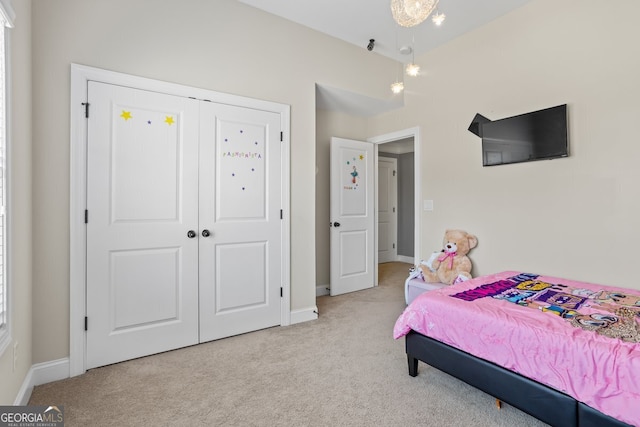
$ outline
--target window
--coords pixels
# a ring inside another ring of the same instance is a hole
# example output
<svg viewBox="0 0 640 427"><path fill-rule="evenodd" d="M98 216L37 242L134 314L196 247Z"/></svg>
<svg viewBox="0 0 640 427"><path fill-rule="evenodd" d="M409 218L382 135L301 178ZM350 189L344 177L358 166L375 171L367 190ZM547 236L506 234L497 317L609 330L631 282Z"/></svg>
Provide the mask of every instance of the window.
<svg viewBox="0 0 640 427"><path fill-rule="evenodd" d="M13 11L7 0L0 0L0 354L8 344L10 336L9 321L9 293L7 275L7 188L6 172L8 160L7 159L7 128L6 124L7 112L7 84L5 38L5 32L6 28L11 26L11 21L13 17Z"/></svg>

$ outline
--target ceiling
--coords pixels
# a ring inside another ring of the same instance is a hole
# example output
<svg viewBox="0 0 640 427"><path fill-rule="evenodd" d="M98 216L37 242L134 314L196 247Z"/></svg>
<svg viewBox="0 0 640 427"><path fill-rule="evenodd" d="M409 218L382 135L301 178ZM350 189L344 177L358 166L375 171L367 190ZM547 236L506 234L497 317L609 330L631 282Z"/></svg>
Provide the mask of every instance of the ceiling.
<svg viewBox="0 0 640 427"><path fill-rule="evenodd" d="M410 56L400 53L400 47L414 45L415 55L420 55L461 35L485 24L523 5L532 0L439 0L438 10L446 15L446 21L439 27L432 23L430 18L417 26L410 28L399 27L393 20L390 8L390 0L237 0L241 2L366 49L370 39L375 39L374 52L402 62L410 61Z"/></svg>
<svg viewBox="0 0 640 427"><path fill-rule="evenodd" d="M412 47L414 56L418 56L463 34L479 27L523 5L532 0L439 0L438 11L446 15L446 19L442 26L436 26L429 17L426 21L412 28L404 28L396 24L392 17L389 0L237 0L241 2L358 46L366 51L370 38L375 40L373 54L379 54L404 63L411 61L411 54L400 54L400 48L406 46ZM403 95L396 95L384 100L371 98L342 89L316 84L316 106L321 109L340 112L361 117L370 117L402 107L404 100Z"/></svg>

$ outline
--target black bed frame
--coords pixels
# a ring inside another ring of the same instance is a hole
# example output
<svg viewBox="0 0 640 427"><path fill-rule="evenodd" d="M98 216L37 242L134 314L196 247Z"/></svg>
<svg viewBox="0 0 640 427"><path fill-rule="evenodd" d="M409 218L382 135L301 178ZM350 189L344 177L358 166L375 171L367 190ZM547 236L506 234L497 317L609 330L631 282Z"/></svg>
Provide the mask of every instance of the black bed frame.
<svg viewBox="0 0 640 427"><path fill-rule="evenodd" d="M487 361L476 357L438 341L411 330L405 340L409 371L412 377L418 376L418 361L422 361L475 387L500 400L523 411L540 420L553 426L568 427L572 426L587 427L628 427L629 425L602 413L576 400L570 396Z"/></svg>

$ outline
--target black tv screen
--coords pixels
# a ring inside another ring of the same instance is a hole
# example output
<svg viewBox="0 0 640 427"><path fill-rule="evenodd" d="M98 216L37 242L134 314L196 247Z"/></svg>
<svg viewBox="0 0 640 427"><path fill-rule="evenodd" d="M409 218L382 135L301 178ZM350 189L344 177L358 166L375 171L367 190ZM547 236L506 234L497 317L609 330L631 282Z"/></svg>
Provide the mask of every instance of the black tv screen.
<svg viewBox="0 0 640 427"><path fill-rule="evenodd" d="M507 118L488 122L482 124L482 138L483 166L488 166L564 157L568 157L567 104Z"/></svg>

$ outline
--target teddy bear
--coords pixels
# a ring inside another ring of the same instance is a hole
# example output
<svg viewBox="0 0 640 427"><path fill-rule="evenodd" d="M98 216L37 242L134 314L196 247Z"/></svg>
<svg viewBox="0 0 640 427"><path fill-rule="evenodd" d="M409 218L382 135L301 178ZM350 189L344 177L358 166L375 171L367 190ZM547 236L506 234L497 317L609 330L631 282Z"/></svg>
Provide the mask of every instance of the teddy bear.
<svg viewBox="0 0 640 427"><path fill-rule="evenodd" d="M430 283L440 282L449 285L472 278L471 274L472 264L467 255L472 248L476 247L478 242L477 237L462 230L446 230L443 242L443 250L431 259L431 266L421 263L419 267L425 282Z"/></svg>

